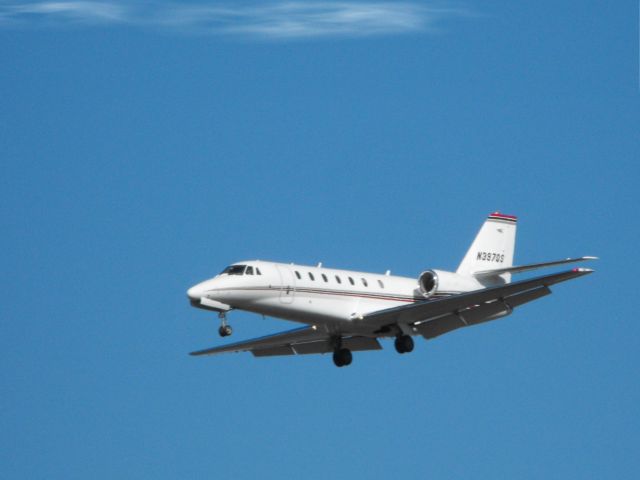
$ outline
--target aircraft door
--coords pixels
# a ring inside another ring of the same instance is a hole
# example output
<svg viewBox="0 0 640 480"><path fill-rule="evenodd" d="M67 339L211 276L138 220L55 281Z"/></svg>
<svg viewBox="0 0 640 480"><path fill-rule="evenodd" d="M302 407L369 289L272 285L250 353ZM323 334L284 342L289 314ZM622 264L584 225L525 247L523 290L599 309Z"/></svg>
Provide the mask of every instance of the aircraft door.
<svg viewBox="0 0 640 480"><path fill-rule="evenodd" d="M280 277L281 282L280 291L280 302L284 304L289 304L293 303L295 295L295 278L291 269L285 266L277 265L277 269Z"/></svg>

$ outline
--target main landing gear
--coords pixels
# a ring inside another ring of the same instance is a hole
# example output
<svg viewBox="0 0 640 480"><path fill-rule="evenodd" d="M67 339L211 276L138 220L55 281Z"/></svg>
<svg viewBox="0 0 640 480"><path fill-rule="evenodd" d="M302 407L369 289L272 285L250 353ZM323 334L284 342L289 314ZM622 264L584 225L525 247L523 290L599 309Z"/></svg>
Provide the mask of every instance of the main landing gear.
<svg viewBox="0 0 640 480"><path fill-rule="evenodd" d="M402 354L411 352L414 348L414 342L411 336L407 335L398 335L395 340L395 348L398 353Z"/></svg>
<svg viewBox="0 0 640 480"><path fill-rule="evenodd" d="M335 339L333 345L334 345L333 362L338 367L349 366L352 362L352 352L347 348L342 348L340 339ZM414 348L414 341L410 335L401 334L396 337L394 344L396 351L401 354L412 352Z"/></svg>
<svg viewBox="0 0 640 480"><path fill-rule="evenodd" d="M352 354L350 350L346 348L339 348L334 351L333 355L333 359L334 363L337 367L349 366L352 362Z"/></svg>
<svg viewBox="0 0 640 480"><path fill-rule="evenodd" d="M342 339L340 336L336 336L331 339L331 344L334 350L333 356L333 360L334 364L338 367L349 366L352 362L352 353L350 349L343 347L342 343Z"/></svg>
<svg viewBox="0 0 640 480"><path fill-rule="evenodd" d="M219 315L220 321L221 319L221 324L218 330L219 335L222 337L226 337L231 335L233 331L232 327L231 326L227 324L226 318L226 314L224 312L220 312Z"/></svg>

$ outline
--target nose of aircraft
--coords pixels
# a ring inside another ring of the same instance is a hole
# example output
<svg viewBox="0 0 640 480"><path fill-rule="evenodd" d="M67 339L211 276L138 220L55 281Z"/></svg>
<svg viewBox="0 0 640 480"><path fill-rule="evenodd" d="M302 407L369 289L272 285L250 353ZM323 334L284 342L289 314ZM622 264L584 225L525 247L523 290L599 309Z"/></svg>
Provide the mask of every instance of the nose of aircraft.
<svg viewBox="0 0 640 480"><path fill-rule="evenodd" d="M187 290L187 295L189 299L193 301L200 300L203 294L204 289L203 288L202 284L198 284L193 286Z"/></svg>

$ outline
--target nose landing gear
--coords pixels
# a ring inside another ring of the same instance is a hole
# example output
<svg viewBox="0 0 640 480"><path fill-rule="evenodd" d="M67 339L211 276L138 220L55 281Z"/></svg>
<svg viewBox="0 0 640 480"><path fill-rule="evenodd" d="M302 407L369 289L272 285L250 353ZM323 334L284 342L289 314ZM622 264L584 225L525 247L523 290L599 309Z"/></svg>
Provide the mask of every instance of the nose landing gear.
<svg viewBox="0 0 640 480"><path fill-rule="evenodd" d="M219 315L220 321L221 319L221 324L218 330L218 332L221 337L225 337L230 336L233 332L233 330L231 326L227 324L226 315L224 312L220 312Z"/></svg>
<svg viewBox="0 0 640 480"><path fill-rule="evenodd" d="M221 325L218 330L219 335L222 337L230 336L233 332L233 330L231 326L227 325Z"/></svg>

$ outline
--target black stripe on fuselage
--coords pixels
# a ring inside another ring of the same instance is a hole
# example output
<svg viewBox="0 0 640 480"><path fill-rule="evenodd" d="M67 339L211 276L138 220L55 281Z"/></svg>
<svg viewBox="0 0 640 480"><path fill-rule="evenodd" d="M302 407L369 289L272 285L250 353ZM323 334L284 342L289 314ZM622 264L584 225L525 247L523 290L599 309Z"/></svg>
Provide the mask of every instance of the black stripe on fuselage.
<svg viewBox="0 0 640 480"><path fill-rule="evenodd" d="M428 298L394 294L370 293L358 291L333 290L329 289L299 287L263 286L265 287L248 287L220 289L226 291L262 291L279 292L288 291L296 293L308 293L320 295L344 296L353 297L413 303L423 301L450 296L461 292L439 292Z"/></svg>

